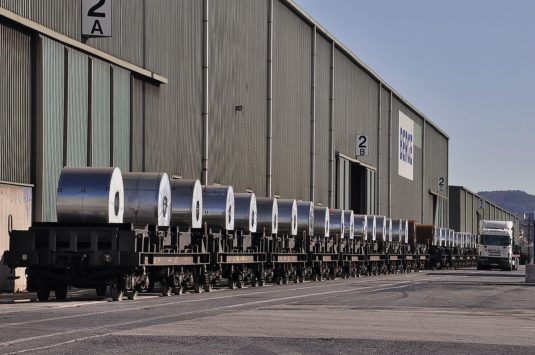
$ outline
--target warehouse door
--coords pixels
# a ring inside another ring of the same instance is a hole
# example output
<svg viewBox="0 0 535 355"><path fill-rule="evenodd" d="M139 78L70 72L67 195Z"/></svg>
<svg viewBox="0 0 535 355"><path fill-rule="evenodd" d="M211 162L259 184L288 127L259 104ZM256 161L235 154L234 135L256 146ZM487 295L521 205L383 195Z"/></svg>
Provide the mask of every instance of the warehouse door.
<svg viewBox="0 0 535 355"><path fill-rule="evenodd" d="M358 214L375 214L376 197L376 175L375 171L360 164L338 156L337 164L336 195L336 208L352 210Z"/></svg>

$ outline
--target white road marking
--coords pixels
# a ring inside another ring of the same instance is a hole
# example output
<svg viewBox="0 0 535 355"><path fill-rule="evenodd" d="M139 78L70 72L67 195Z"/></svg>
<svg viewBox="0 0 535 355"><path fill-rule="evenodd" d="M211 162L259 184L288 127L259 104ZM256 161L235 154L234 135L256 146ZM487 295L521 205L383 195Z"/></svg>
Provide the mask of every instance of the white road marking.
<svg viewBox="0 0 535 355"><path fill-rule="evenodd" d="M346 282L337 284L327 283L320 285L300 287L298 288L289 288L283 287L272 290L254 292L243 294L229 294L224 296L204 298L200 298L188 300L176 301L152 305L141 305L134 307L87 313L58 317L46 318L28 321L1 324L0 329L14 326L18 326L26 324L33 324L42 322L68 319L112 313L134 311L142 309L144 310L148 309L165 307L166 306L214 300L225 299L243 296L248 296L282 292L291 291L297 291L309 289L348 285L353 283L351 282ZM76 307L76 305L72 305L61 305L53 308L63 308ZM98 301L93 304L104 303L109 303L106 301ZM410 281L401 281L398 283L408 282L412 282ZM418 280L421 282L430 279ZM374 286L362 287L365 288L375 287ZM137 303L142 300L140 298ZM392 283L386 285L393 285ZM234 290L228 290L232 292Z"/></svg>
<svg viewBox="0 0 535 355"><path fill-rule="evenodd" d="M271 299L247 302L232 305L215 307L169 315L165 315L118 323L93 327L84 328L61 332L13 340L8 342L0 343L0 346L6 347L12 345L26 342L34 340L48 338L56 336L72 334L79 332L84 332L106 328L121 327L134 324L186 315L198 313L202 313L235 308L273 302L286 301L310 297L321 296L339 293L366 293L411 286L415 283L409 283L402 285L388 284L382 287L372 290L363 290L364 288L371 289L375 286L364 287L357 290L353 288L349 289L337 290L301 295L289 296ZM86 339L107 336L116 333L112 331L104 334L96 335L74 339L68 341L30 349L25 349L18 351L7 353L8 354L14 354L32 351L36 351L68 344Z"/></svg>

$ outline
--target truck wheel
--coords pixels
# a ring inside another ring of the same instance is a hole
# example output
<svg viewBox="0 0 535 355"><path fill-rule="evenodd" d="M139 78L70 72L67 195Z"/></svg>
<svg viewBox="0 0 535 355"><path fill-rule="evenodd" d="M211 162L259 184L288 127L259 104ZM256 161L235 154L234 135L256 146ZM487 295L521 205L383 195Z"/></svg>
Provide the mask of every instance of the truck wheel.
<svg viewBox="0 0 535 355"><path fill-rule="evenodd" d="M107 294L106 293L107 286L100 286L96 288L96 295L99 297L103 297Z"/></svg>
<svg viewBox="0 0 535 355"><path fill-rule="evenodd" d="M40 302L45 302L49 300L50 293L50 289L46 286L42 285L40 285L37 290L37 297Z"/></svg>
<svg viewBox="0 0 535 355"><path fill-rule="evenodd" d="M137 290L134 290L126 292L126 295L129 300L134 300L136 299L138 295L138 291Z"/></svg>
<svg viewBox="0 0 535 355"><path fill-rule="evenodd" d="M118 288L117 285L112 285L114 286L110 286L110 290L111 296L113 301L123 301L124 291Z"/></svg>
<svg viewBox="0 0 535 355"><path fill-rule="evenodd" d="M62 286L58 286L54 289L56 300L62 300L66 299L67 295L67 286L65 285L60 285Z"/></svg>

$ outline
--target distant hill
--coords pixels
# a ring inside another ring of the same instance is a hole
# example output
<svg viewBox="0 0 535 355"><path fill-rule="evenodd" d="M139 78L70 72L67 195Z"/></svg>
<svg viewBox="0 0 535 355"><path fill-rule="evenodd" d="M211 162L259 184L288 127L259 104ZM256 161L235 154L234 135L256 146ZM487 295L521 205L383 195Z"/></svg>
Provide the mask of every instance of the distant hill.
<svg viewBox="0 0 535 355"><path fill-rule="evenodd" d="M515 213L518 217L522 217L524 212L535 211L535 196L520 190L509 190L505 191L487 191L477 192L480 196L511 212Z"/></svg>

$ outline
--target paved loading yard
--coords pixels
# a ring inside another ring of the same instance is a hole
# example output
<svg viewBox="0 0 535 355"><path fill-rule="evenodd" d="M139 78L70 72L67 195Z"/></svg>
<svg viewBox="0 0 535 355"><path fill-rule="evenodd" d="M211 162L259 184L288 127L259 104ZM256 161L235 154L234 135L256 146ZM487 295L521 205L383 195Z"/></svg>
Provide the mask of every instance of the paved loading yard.
<svg viewBox="0 0 535 355"><path fill-rule="evenodd" d="M117 303L96 299L84 292L74 292L69 301L65 302L0 304L0 353L13 353L31 351L42 353L127 353L138 354L161 353L332 353L424 353L535 354L535 288L524 284L523 270L512 272L459 270L455 271L428 271L420 273L246 289L233 291L224 289L208 294L188 294L168 298L144 295L137 300ZM8 295L1 298L6 303Z"/></svg>

